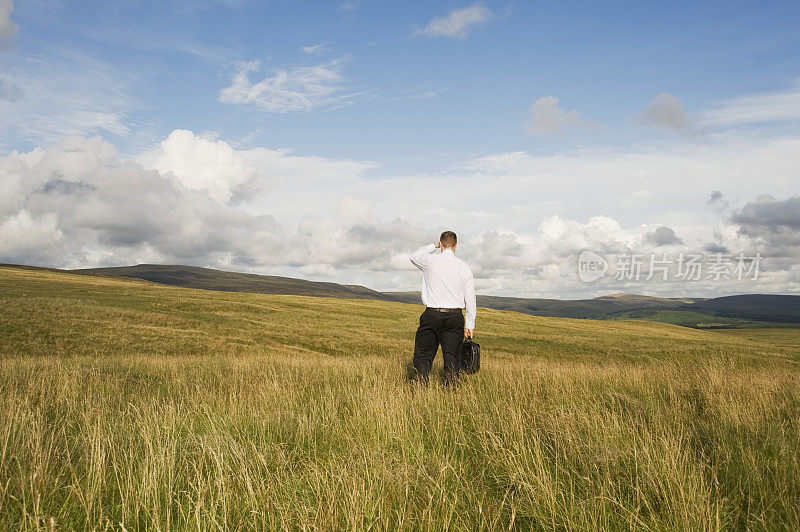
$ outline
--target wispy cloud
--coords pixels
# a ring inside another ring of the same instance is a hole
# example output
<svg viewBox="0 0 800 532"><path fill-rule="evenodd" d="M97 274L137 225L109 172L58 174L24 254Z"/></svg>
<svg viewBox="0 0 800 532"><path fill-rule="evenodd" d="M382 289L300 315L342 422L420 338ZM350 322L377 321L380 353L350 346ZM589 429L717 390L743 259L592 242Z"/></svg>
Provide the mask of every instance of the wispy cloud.
<svg viewBox="0 0 800 532"><path fill-rule="evenodd" d="M716 108L703 114L701 120L711 125L726 126L795 120L800 120L800 82L789 91L759 94L737 98L724 100L718 103Z"/></svg>
<svg viewBox="0 0 800 532"><path fill-rule="evenodd" d="M251 104L268 113L278 113L301 112L322 109L334 109L351 104L354 93L345 87L342 69L348 58L341 58L312 66L300 66L276 69L270 72L261 81L253 82L250 75L261 70L260 62L256 61L238 63L238 69L229 86L221 90L218 98L221 103L242 104Z"/></svg>
<svg viewBox="0 0 800 532"><path fill-rule="evenodd" d="M391 98L391 101L412 100L432 99L437 97L448 90L448 87L444 87L438 88L426 83L419 86L409 88L399 95Z"/></svg>
<svg viewBox="0 0 800 532"><path fill-rule="evenodd" d="M313 45L304 46L299 49L305 53L312 54L316 54L327 50L326 43L321 43Z"/></svg>
<svg viewBox="0 0 800 532"><path fill-rule="evenodd" d="M436 98L439 94L435 91L425 91L421 92L418 92L396 97L392 98L391 102L392 101L411 100L416 100Z"/></svg>
<svg viewBox="0 0 800 532"><path fill-rule="evenodd" d="M106 132L118 135L128 134L129 129L125 118L135 104L129 88L139 79L134 72L122 70L101 60L76 52L62 51L50 57L32 56L12 61L0 84L0 114L3 118L4 127L0 134L0 147L5 143L16 144L22 139L34 142L50 142L68 135L83 135Z"/></svg>
<svg viewBox="0 0 800 532"><path fill-rule="evenodd" d="M13 2L10 0L0 0L0 46L2 46L13 38L19 27L10 19L14 9Z"/></svg>
<svg viewBox="0 0 800 532"><path fill-rule="evenodd" d="M682 101L674 95L666 92L658 95L650 101L644 112L637 120L641 124L654 126L686 135L695 135L710 130L752 124L762 124L800 120L800 82L794 88L788 91L758 94L723 100L718 102L708 111L695 115L691 115L685 112Z"/></svg>
<svg viewBox="0 0 800 532"><path fill-rule="evenodd" d="M557 135L574 128L596 128L598 124L588 121L583 120L577 110L565 111L559 106L559 98L549 95L538 99L530 106L528 118L525 123L526 129L530 132L542 135Z"/></svg>
<svg viewBox="0 0 800 532"><path fill-rule="evenodd" d="M338 8L340 11L349 12L357 10L359 6L356 2L348 1L349 2L344 2L339 5Z"/></svg>
<svg viewBox="0 0 800 532"><path fill-rule="evenodd" d="M412 36L443 37L465 38L469 33L472 28L487 21L493 17L492 11L479 2L466 7L453 10L445 16L436 17L429 22L427 26L412 33Z"/></svg>

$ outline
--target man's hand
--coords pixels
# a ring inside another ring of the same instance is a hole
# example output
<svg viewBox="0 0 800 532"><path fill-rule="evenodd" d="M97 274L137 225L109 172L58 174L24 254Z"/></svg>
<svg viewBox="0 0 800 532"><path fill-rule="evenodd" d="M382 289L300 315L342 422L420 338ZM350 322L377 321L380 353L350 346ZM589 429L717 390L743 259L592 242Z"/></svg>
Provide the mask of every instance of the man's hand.
<svg viewBox="0 0 800 532"><path fill-rule="evenodd" d="M473 330L471 329L465 329L465 335L464 333L465 338L470 339L473 337Z"/></svg>

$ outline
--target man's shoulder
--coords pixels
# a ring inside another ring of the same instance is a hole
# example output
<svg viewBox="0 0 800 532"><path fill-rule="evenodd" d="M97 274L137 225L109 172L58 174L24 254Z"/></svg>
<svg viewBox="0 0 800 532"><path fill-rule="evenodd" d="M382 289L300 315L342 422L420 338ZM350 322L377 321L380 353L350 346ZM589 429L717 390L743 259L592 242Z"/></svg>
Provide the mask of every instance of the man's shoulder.
<svg viewBox="0 0 800 532"><path fill-rule="evenodd" d="M462 259L458 257L454 257L457 264L463 269L471 272L469 265Z"/></svg>

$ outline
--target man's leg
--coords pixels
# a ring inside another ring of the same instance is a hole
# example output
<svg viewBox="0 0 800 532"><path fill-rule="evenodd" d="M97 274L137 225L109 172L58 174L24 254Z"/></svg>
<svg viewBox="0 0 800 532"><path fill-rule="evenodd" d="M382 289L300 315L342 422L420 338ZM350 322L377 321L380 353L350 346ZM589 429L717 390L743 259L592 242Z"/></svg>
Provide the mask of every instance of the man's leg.
<svg viewBox="0 0 800 532"><path fill-rule="evenodd" d="M465 323L463 314L453 314L444 320L441 336L441 340L444 364L444 372L445 384L455 384L458 379L458 375L460 367L460 350L464 335L464 325Z"/></svg>
<svg viewBox="0 0 800 532"><path fill-rule="evenodd" d="M415 341L413 363L416 378L427 384L432 365L439 343L437 321L433 315L426 310L420 317L420 323L415 336Z"/></svg>

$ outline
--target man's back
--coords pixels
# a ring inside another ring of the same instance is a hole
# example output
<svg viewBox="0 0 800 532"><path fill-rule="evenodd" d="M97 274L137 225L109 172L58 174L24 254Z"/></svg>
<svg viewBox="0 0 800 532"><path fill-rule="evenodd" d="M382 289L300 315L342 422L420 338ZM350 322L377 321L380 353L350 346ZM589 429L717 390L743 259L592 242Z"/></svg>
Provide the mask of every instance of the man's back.
<svg viewBox="0 0 800 532"><path fill-rule="evenodd" d="M467 329L474 329L475 317L475 297L473 277L470 268L464 261L457 257L451 249L446 249L437 254L434 243L417 250L410 258L411 262L423 272L422 301L427 307L446 308L466 308L465 325Z"/></svg>
<svg viewBox="0 0 800 532"><path fill-rule="evenodd" d="M455 256L454 252L457 244L457 236L451 231L445 231L440 238L440 243L421 247L410 256L410 261L424 273L421 296L426 308L420 318L420 323L416 333L413 364L418 378L427 381L438 346L442 346L446 382L453 382L458 379L459 363L458 356L461 342L464 337L471 337L475 325L476 309L474 283L471 270L465 262ZM464 308L466 316L461 315ZM436 252L441 247L442 253Z"/></svg>

